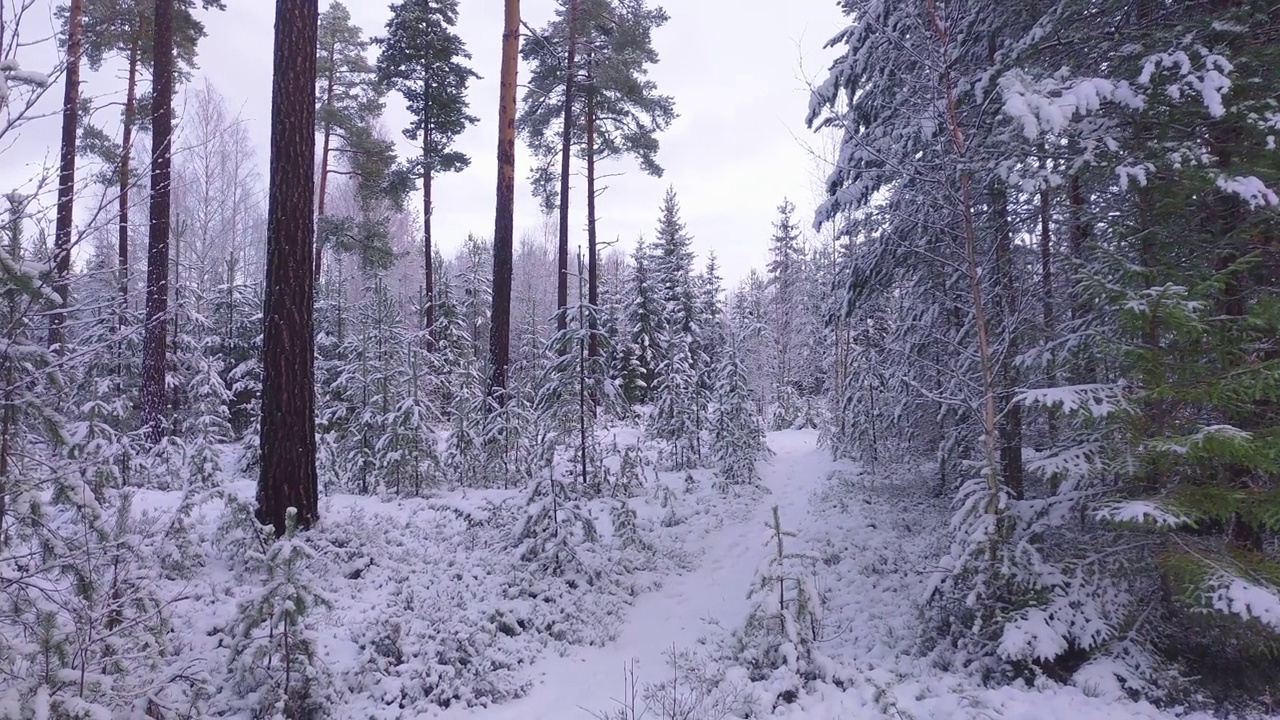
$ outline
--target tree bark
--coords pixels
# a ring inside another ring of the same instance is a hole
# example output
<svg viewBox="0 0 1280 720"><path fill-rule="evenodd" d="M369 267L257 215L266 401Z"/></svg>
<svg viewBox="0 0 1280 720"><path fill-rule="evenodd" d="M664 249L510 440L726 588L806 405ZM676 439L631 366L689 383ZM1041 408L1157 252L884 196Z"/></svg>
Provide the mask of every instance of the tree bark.
<svg viewBox="0 0 1280 720"><path fill-rule="evenodd" d="M427 331L427 350L434 351L434 335L436 318L435 311L432 222L433 204L432 194L433 188L433 172L424 166L423 181L424 253L424 327ZM424 155L424 164L427 159Z"/></svg>
<svg viewBox="0 0 1280 720"><path fill-rule="evenodd" d="M593 308L598 310L598 258L595 171L595 96L594 77L588 74L586 97L586 147L587 181L588 285L588 302ZM588 356L592 359L599 357L600 351L597 333L597 314L593 312L589 320L591 333L589 337ZM588 67L592 64L589 58Z"/></svg>
<svg viewBox="0 0 1280 720"><path fill-rule="evenodd" d="M257 492L257 520L273 527L278 537L285 533L289 508L296 508L298 528L307 529L318 519L318 490L315 460L314 414L313 261L315 234L313 211L315 207L315 85L318 0L276 0L267 256L262 359L263 378L260 441L261 464Z"/></svg>
<svg viewBox="0 0 1280 720"><path fill-rule="evenodd" d="M54 273L53 288L59 298L59 305L50 316L48 343L51 349L61 352L61 347L65 342L65 312L69 301L76 160L76 146L78 123L80 68L83 37L83 0L71 0L68 10L68 39L62 119L59 178L53 256Z"/></svg>
<svg viewBox="0 0 1280 720"><path fill-rule="evenodd" d="M1009 215L1007 191L996 178L991 197L996 229L995 253L997 297L996 310L999 314L997 320L1004 336L1005 347L998 364L998 391L997 402L1001 413L999 427L1001 464L1004 484L1014 499L1022 499L1024 491L1024 479L1022 407L1015 399L1016 372L1011 360L1019 351L1019 333L1013 277L1014 268L1013 257L1014 248L1013 231Z"/></svg>
<svg viewBox="0 0 1280 720"><path fill-rule="evenodd" d="M120 302L122 314L128 310L129 278L130 271L129 250L129 204L131 179L130 168L133 137L133 127L136 121L136 109L137 73L139 61L139 52L136 44L131 48L128 63L128 75L123 120L122 151L119 170L118 227L118 258Z"/></svg>
<svg viewBox="0 0 1280 720"><path fill-rule="evenodd" d="M570 0L567 22L568 26L568 44L566 56L565 92L562 137L559 214L557 303L557 330L563 333L567 328L568 275L570 166L573 122L574 79L576 42L575 25L578 5L577 0Z"/></svg>
<svg viewBox="0 0 1280 720"><path fill-rule="evenodd" d="M316 208L316 217L321 217L325 215L332 136L332 127L327 121L323 130L323 134L318 196ZM327 80L325 103L326 107L331 103L334 89L336 72L334 68L335 56L335 48L331 46L329 52L329 61L330 73ZM321 277L323 258L323 246L318 244L314 247L314 283L319 284Z"/></svg>
<svg viewBox="0 0 1280 720"><path fill-rule="evenodd" d="M1040 256L1042 316L1044 337L1048 340L1054 337L1054 301L1052 249L1052 201L1050 189L1046 186L1040 193L1040 231L1039 248ZM1057 408L1050 406L1046 411L1047 433L1050 444L1056 443L1057 434ZM1051 370L1050 380L1056 381L1056 370Z"/></svg>
<svg viewBox="0 0 1280 720"><path fill-rule="evenodd" d="M490 395L497 403L504 403L510 354L510 313L513 269L516 107L520 13L519 0L505 0L504 25L500 82L499 127L497 154L498 170L493 248L493 281L490 332L490 358L491 364Z"/></svg>
<svg viewBox="0 0 1280 720"><path fill-rule="evenodd" d="M173 27L174 0L156 0L154 21L152 137L151 190L149 213L148 254L142 388L142 422L153 442L160 440L162 430L161 417L165 406L166 344L167 325L165 321L168 310L172 113L173 82L174 78Z"/></svg>
<svg viewBox="0 0 1280 720"><path fill-rule="evenodd" d="M973 211L972 174L967 168L959 169L959 211L961 215L964 250L964 267L973 308L982 383L982 406L983 448L985 465L983 473L990 493L983 509L990 515L999 515L1000 475L996 442L997 422L995 382L988 323L983 296L982 278L977 258L977 239ZM967 145L960 119L950 73L945 70L939 80L944 99L951 145L959 162L967 156ZM949 33L939 17L934 0L926 0L926 8L931 26L941 48L945 51L950 41Z"/></svg>

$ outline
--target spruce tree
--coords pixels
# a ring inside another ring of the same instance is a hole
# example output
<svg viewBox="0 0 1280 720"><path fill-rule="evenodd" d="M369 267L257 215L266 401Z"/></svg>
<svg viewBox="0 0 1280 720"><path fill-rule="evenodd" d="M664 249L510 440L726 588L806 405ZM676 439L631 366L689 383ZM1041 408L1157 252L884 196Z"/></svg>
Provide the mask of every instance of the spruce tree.
<svg viewBox="0 0 1280 720"><path fill-rule="evenodd" d="M811 123L843 130L842 148L817 217L851 239L841 267L843 320L856 329L839 368L849 417L829 436L864 450L908 445L937 459L935 489L955 497L954 539L931 599L955 641L994 667L1030 672L1074 666L1084 657L1113 657L1146 681L1167 661L1194 667L1198 685L1219 699L1272 682L1276 634L1252 608L1280 600L1269 539L1273 533L1275 382L1268 340L1275 332L1273 258L1244 239L1275 225L1276 171L1264 112L1277 65L1263 47L1274 35L1259 4L1205 5L1191 2L1003 7L846 3L852 24L833 42L846 50L811 103ZM896 439L858 438L848 427L860 422Z"/></svg>
<svg viewBox="0 0 1280 720"><path fill-rule="evenodd" d="M788 429L802 421L802 396L808 386L808 370L803 364L810 335L817 329L805 317L808 310L805 293L807 268L799 230L794 219L795 205L785 199L778 209L778 217L770 243L770 259L767 267L770 298L766 323L770 337L770 369L768 381L770 392L770 427L774 430Z"/></svg>
<svg viewBox="0 0 1280 720"><path fill-rule="evenodd" d="M724 347L721 360L716 369L716 383L713 396L713 417L711 433L710 453L724 485L731 486L758 482L759 475L756 463L771 456L772 452L767 446L761 421L754 404L745 365L739 354L739 342L735 339Z"/></svg>
<svg viewBox="0 0 1280 720"><path fill-rule="evenodd" d="M648 246L640 240L633 251L626 292L630 300L626 305L626 315L621 322L626 344L616 351L612 375L620 379L623 396L633 404L642 403L651 398L659 357L662 324L665 317L651 270L651 258Z"/></svg>

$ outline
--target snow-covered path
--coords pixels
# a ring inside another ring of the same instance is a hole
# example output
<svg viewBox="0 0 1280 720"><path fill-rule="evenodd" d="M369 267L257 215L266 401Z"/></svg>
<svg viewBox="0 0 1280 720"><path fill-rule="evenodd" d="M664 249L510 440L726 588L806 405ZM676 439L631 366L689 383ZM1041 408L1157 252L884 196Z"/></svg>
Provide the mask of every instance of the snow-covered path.
<svg viewBox="0 0 1280 720"><path fill-rule="evenodd" d="M579 647L562 657L548 657L536 664L531 672L535 684L525 697L492 708L450 710L444 717L477 717L492 720L572 720L611 710L623 693L625 667L634 660L639 683L658 681L667 669L666 655L675 647L687 647L706 631L708 618L730 628L740 624L748 611L746 595L764 554L765 524L774 504L778 505L784 527L794 527L802 521L810 493L820 485L831 465L828 454L816 448L816 431L788 431L769 434L769 443L776 457L760 466L761 476L771 493L760 498L758 507L744 517L728 520L704 539L702 548L688 548L701 556L696 568L668 580L661 589L638 597L616 639L603 647Z"/></svg>

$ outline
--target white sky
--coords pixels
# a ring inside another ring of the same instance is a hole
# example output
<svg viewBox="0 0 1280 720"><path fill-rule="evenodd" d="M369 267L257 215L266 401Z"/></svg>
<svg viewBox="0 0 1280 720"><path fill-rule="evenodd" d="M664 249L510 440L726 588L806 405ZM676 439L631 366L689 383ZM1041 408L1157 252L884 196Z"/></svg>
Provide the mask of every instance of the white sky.
<svg viewBox="0 0 1280 720"><path fill-rule="evenodd" d="M601 240L619 237L627 247L640 235L651 236L662 196L668 184L675 187L699 256L715 250L727 281L743 278L751 267L762 267L777 205L787 195L799 206L801 224L806 227L815 201L819 165L806 146L819 143L804 127L809 79L821 80L832 55L821 46L844 25L835 0L789 0L785 3L766 3L761 0L665 0L671 21L654 35L661 61L651 72L661 91L674 97L679 118L661 138L664 178L647 178L629 160L603 164L601 173L626 172L606 181L610 188L599 202ZM458 247L468 231L488 238L492 233L495 182L496 114L502 9L500 0L461 0L459 32L473 54L472 67L484 78L471 86L471 112L481 120L460 137L457 148L472 156L471 168L437 181L434 234L443 249ZM206 75L247 123L264 169L268 153L274 3L264 0L226 0L226 12L201 13L209 32L200 49L198 74ZM0 191L5 191L56 158L57 116L28 125L16 144L0 150ZM526 182L529 165L523 153L518 159L516 234L536 229L542 221ZM382 33L388 14L388 0L347 0L355 22L371 35ZM522 0L524 21L537 28L551 16L555 0ZM573 242L585 242L585 208L582 178L575 176ZM388 97L387 126L397 140L408 116L398 95ZM49 8L35 8L28 37L49 33ZM96 96L115 85L114 79L89 74L85 91ZM45 98L45 111L55 110L63 92L59 86ZM22 57L24 68L40 69L38 60ZM401 153L413 152L406 140Z"/></svg>

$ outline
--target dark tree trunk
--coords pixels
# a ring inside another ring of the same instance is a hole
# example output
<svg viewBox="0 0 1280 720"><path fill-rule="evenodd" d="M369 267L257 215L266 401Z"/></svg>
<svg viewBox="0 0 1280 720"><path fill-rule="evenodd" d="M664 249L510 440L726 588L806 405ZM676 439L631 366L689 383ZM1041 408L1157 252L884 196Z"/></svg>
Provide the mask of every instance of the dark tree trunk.
<svg viewBox="0 0 1280 720"><path fill-rule="evenodd" d="M1054 316L1054 302L1052 248L1052 201L1050 189L1047 187L1040 192L1040 236L1039 241L1041 294L1043 330L1045 338L1052 338L1055 325ZM1047 435L1051 444L1056 442L1057 432L1057 409L1051 406L1046 410Z"/></svg>
<svg viewBox="0 0 1280 720"><path fill-rule="evenodd" d="M298 528L307 529L318 519L318 491L315 461L314 412L314 341L313 337L315 165L315 85L318 0L276 0L270 166L268 236L262 358L263 376L260 442L261 461L257 493L257 519L272 526L278 536L285 534L288 508L296 508Z"/></svg>
<svg viewBox="0 0 1280 720"><path fill-rule="evenodd" d="M82 26L83 0L71 0L68 10L68 40L62 125L59 177L53 256L54 273L53 286L59 298L59 305L50 317L48 344L59 351L65 340L65 312L69 299L76 160L76 145L78 122L80 67L83 30Z"/></svg>
<svg viewBox="0 0 1280 720"><path fill-rule="evenodd" d="M1013 280L1014 236L1009 214L1007 192L998 180L992 191L992 204L996 234L995 252L997 301L994 308L1000 317L994 319L1004 336L1005 346L1004 352L1000 353L997 402L1001 411L999 430L1001 470L1004 484L1015 499L1022 499L1024 491L1024 479L1022 407L1015 399L1016 371L1010 359L1017 356L1020 341L1017 314L1016 291Z"/></svg>
<svg viewBox="0 0 1280 720"><path fill-rule="evenodd" d="M567 330L568 275L570 166L573 122L573 111L576 38L575 29L578 1L570 0L568 22L568 45L566 55L566 70L562 142L559 209L559 229L557 263L557 331Z"/></svg>
<svg viewBox="0 0 1280 720"><path fill-rule="evenodd" d="M139 52L136 44L130 49L125 103L123 113L123 123L122 152L119 171L118 226L118 259L121 313L128 311L129 275L130 270L129 235L129 205L131 178L131 154L133 139L133 128L136 122L137 74L139 59Z"/></svg>
<svg viewBox="0 0 1280 720"><path fill-rule="evenodd" d="M1068 230L1068 252L1072 263L1082 263L1085 259L1086 246L1091 230L1085 217L1086 209L1086 200L1081 177L1077 172L1068 179L1068 203L1069 207ZM1086 303L1078 291L1072 293L1071 317L1073 321L1080 321L1087 311Z"/></svg>
<svg viewBox="0 0 1280 720"><path fill-rule="evenodd" d="M316 212L316 217L323 217L325 213L331 144L332 132L330 128L326 126L323 135L318 197ZM321 277L323 261L323 247L316 246L314 253L314 282L319 283Z"/></svg>
<svg viewBox="0 0 1280 720"><path fill-rule="evenodd" d="M316 217L324 217L326 209L327 191L333 129L331 125L326 121L323 131L318 197L316 207ZM334 66L336 49L331 45L328 55L330 73L328 77L324 103L326 107L331 104L336 80ZM313 232L314 262L314 283L318 284L321 278L323 259L323 245L315 243Z"/></svg>
<svg viewBox="0 0 1280 720"><path fill-rule="evenodd" d="M595 94L594 77L589 75L586 96L586 145L587 183L588 283L588 303L594 308L598 309L598 257L595 172ZM599 357L600 352L597 334L597 317L594 312L589 319L591 333L589 339L588 356L592 359Z"/></svg>
<svg viewBox="0 0 1280 720"><path fill-rule="evenodd" d="M432 221L433 205L432 193L433 187L433 173L428 169L424 169L423 180L424 253L424 327L427 331L427 350L434 351L435 310Z"/></svg>
<svg viewBox="0 0 1280 720"><path fill-rule="evenodd" d="M504 402L510 353L510 318L513 264L516 110L516 101L520 15L519 0L505 0L505 11L500 82L499 129L497 154L498 172L496 195L495 230L493 241L493 279L490 333L490 354L491 366L490 395L497 402Z"/></svg>
<svg viewBox="0 0 1280 720"><path fill-rule="evenodd" d="M150 206L142 388L142 420L153 442L159 440L162 430L161 418L165 406L166 344L167 325L165 321L168 309L172 110L174 65L173 52L173 22L174 0L156 0L154 20L152 126L153 139Z"/></svg>

